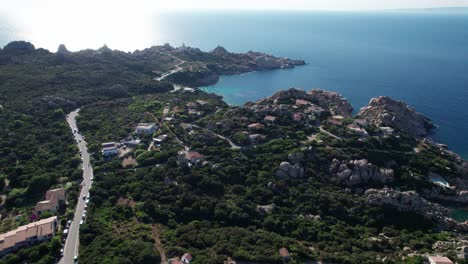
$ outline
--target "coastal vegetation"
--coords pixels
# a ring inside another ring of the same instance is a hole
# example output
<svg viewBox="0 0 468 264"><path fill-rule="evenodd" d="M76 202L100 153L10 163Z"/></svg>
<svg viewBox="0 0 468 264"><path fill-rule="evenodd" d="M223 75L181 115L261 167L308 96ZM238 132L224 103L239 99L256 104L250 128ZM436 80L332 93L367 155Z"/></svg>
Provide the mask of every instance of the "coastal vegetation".
<svg viewBox="0 0 468 264"><path fill-rule="evenodd" d="M94 178L87 218L80 230L80 263L154 263L166 259L174 259L188 252L195 257L191 263L221 263L228 258L259 263L281 263L279 248L288 248L292 264L315 260L336 263L421 263L424 254L442 253L456 260L467 225L454 221L439 201L465 203L455 200L468 176L466 162L443 146L409 133L404 124L427 122L420 126L423 133L429 122L413 110L398 124L387 123L380 115L373 115L377 110L401 118L401 112L387 110L401 103L390 99L375 101L370 111L351 116L352 108L340 95L321 90L305 91L294 89L280 92L268 98L239 107L228 106L219 96L192 89L169 92L177 85L195 86L215 80L220 75L301 65L302 61L280 59L260 53L232 54L220 47L209 53L187 47L175 48L165 45L131 53L113 51L106 47L72 53L61 47L57 53L35 48L29 43L15 42L0 50L0 124L0 163L0 188L2 192L2 215L9 216L0 223L3 232L27 222L31 208L51 187L66 186L70 210L61 216L61 225L68 219L77 197L81 174L81 161L66 121L68 111L79 108L78 128L85 137L92 156ZM5 257L0 261L6 263L36 262L51 263L58 255L56 238ZM119 146L119 155L111 159L100 153L103 142L116 142ZM159 129L149 135L138 135L134 128L140 123L156 123ZM430 174L444 179L456 188L446 188L431 182ZM173 69L177 64L182 70L160 81L153 79ZM394 193L399 197L408 197L409 209L397 199L386 199Z"/></svg>

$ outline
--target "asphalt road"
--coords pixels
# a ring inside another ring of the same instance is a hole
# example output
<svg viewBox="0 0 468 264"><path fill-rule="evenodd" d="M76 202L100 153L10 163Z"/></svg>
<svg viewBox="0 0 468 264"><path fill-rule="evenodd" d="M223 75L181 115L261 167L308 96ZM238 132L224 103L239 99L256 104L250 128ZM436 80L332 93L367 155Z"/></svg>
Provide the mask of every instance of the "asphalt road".
<svg viewBox="0 0 468 264"><path fill-rule="evenodd" d="M181 67L180 66L185 63L185 61L178 58L170 54L163 52L165 54L179 61L179 63L175 65L175 69L172 70L168 72L163 74L161 77L157 78L154 80L161 81L167 77L184 69Z"/></svg>
<svg viewBox="0 0 468 264"><path fill-rule="evenodd" d="M80 195L75 211L74 217L71 224L65 244L64 249L63 257L59 263L64 264L70 264L74 263L74 257L79 255L78 248L79 250L79 235L80 223L86 203L82 196L87 196L88 198L91 179L93 178L93 171L90 162L90 158L87 147L86 143L83 139L82 135L79 133L76 122L76 117L78 114L79 108L68 115L67 121L73 133L76 129L76 133L74 133L74 137L76 141L80 151L82 159L83 173L83 180Z"/></svg>

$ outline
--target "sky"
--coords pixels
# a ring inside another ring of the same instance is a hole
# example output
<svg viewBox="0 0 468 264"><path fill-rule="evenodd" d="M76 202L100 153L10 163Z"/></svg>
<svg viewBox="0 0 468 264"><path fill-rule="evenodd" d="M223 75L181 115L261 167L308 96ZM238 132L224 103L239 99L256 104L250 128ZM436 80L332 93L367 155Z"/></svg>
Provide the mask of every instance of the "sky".
<svg viewBox="0 0 468 264"><path fill-rule="evenodd" d="M171 32L165 27L164 22L158 20L159 15L165 11L177 11L228 10L325 10L338 11L375 10L450 7L468 7L468 0L162 0L16 0L0 0L0 46L6 45L11 40L24 40L32 42L35 46L55 50L59 44L66 44L67 48L74 51L87 48L97 48L106 43L112 48L128 51L147 47L157 43L161 44L170 40Z"/></svg>
<svg viewBox="0 0 468 264"><path fill-rule="evenodd" d="M236 10L240 9L269 10L329 10L344 11L367 10L403 9L414 8L460 7L468 7L468 0L162 0L59 0L1 0L0 10L10 12L28 9L78 9L89 9L87 8L112 10L121 9L140 9L146 11L187 10L216 9Z"/></svg>

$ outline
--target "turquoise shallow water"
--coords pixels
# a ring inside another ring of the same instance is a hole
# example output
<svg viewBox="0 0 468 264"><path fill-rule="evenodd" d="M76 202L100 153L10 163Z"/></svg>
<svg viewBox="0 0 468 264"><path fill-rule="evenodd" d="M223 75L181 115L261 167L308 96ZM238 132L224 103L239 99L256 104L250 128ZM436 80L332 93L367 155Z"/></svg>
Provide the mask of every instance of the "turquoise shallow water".
<svg viewBox="0 0 468 264"><path fill-rule="evenodd" d="M209 50L221 45L233 52L260 51L282 56L306 60L308 65L293 69L251 73L238 76L223 76L219 83L206 90L223 95L227 103L239 105L265 97L281 89L296 87L307 89L320 88L342 93L354 106L356 110L367 104L371 97L388 95L407 102L432 119L439 127L433 136L435 140L446 144L464 157L468 157L468 42L468 12L389 12L367 13L323 12L230 12L166 13L162 15L139 15L134 19L128 19L124 28L121 23L107 23L105 27L71 31L63 20L63 33L58 32L60 25L43 29L40 23L31 23L30 28L21 28L23 21L0 15L0 45L19 38L32 41L52 50L63 41L68 47L93 48L89 43L106 43L112 48L135 49L150 45L168 42L176 46L184 44Z"/></svg>
<svg viewBox="0 0 468 264"><path fill-rule="evenodd" d="M468 221L468 207L454 207L450 208L452 211L451 217L452 216L455 220L462 222L465 221Z"/></svg>

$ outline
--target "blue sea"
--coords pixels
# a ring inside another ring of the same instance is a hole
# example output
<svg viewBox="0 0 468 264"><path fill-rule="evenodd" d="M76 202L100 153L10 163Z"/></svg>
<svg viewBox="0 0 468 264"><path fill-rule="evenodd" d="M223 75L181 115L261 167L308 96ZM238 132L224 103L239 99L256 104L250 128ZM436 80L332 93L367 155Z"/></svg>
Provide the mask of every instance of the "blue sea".
<svg viewBox="0 0 468 264"><path fill-rule="evenodd" d="M448 144L452 150L468 159L468 13L432 12L394 12L360 13L328 12L266 13L251 12L253 13L222 13L184 14L185 20L180 20L178 15L166 16L168 31L174 34L171 43L183 43L209 50L219 44L231 51L240 52L251 50L266 52L276 55L305 60L308 65L291 69L249 73L238 76L223 76L219 83L205 89L224 96L225 101L233 105L241 105L248 101L254 101L270 95L279 90L291 87L307 89L318 88L339 92L351 102L356 112L368 103L372 97L386 95L405 101L433 120L438 127L433 136L436 141Z"/></svg>
<svg viewBox="0 0 468 264"><path fill-rule="evenodd" d="M101 27L92 26L93 16L87 16L86 20L68 21L63 17L60 23L52 19L46 23L47 16L43 14L20 21L12 15L0 17L0 46L14 39L27 39L39 46L55 50L59 43L65 43L70 50L96 48L105 43L111 48L131 50L168 42L174 46L189 45L208 51L220 45L233 52L259 51L307 61L307 65L293 69L249 73L237 76L223 76L218 84L204 89L224 96L225 101L233 105L239 105L268 96L279 90L294 87L306 89L319 88L339 92L351 102L357 111L373 97L387 95L405 101L430 118L439 126L432 137L437 141L448 144L451 149L468 159L468 12L438 11L353 12L215 12L183 12L152 15L128 14L118 17ZM96 23L107 22L96 13Z"/></svg>

